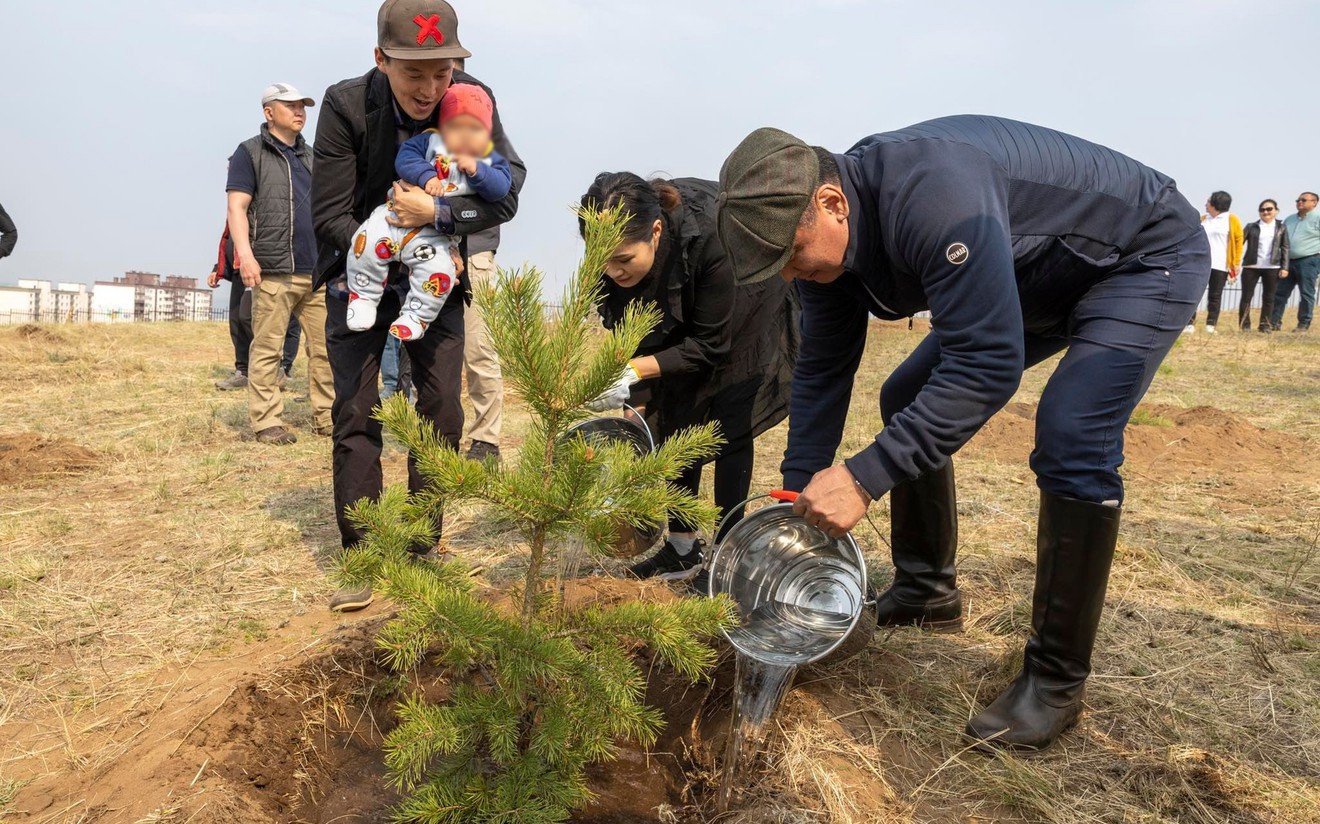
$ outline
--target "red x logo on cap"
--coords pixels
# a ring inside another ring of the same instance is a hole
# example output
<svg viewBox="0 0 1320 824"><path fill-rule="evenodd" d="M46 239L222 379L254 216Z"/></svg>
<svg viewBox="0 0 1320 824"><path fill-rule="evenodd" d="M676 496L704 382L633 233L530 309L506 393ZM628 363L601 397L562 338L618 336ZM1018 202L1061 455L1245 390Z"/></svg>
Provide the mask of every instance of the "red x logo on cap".
<svg viewBox="0 0 1320 824"><path fill-rule="evenodd" d="M419 14L415 17L413 22L420 26L416 41L419 46L424 44L428 37L433 38L438 46L444 43L444 35L439 29L440 19L439 15L424 16Z"/></svg>

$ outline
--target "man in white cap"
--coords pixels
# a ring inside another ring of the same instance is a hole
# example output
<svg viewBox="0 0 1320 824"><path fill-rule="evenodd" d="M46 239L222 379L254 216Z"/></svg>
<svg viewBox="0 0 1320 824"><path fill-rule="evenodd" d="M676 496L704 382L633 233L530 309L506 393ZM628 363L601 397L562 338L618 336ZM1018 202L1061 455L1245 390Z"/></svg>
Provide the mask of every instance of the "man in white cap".
<svg viewBox="0 0 1320 824"><path fill-rule="evenodd" d="M306 109L315 103L289 84L277 83L266 88L261 99L265 118L259 134L243 142L231 157L226 188L228 195L228 224L242 285L252 290L252 340L248 360L249 413L252 429L258 442L277 445L293 444L297 437L282 423L283 400L279 384L279 370L284 340L291 315L296 315L304 329L308 354L309 391L315 434L330 436L333 380L325 346L325 294L311 289L318 254L311 209L312 149L300 135L306 123Z"/></svg>

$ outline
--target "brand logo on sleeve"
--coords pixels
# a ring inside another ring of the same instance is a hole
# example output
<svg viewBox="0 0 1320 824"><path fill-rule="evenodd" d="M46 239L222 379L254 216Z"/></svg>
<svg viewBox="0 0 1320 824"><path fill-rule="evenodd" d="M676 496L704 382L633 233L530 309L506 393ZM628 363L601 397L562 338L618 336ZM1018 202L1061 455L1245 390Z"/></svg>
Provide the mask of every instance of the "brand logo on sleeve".
<svg viewBox="0 0 1320 824"><path fill-rule="evenodd" d="M967 245L959 241L948 246L946 250L946 257L950 263L956 266L965 263L969 256L969 249Z"/></svg>

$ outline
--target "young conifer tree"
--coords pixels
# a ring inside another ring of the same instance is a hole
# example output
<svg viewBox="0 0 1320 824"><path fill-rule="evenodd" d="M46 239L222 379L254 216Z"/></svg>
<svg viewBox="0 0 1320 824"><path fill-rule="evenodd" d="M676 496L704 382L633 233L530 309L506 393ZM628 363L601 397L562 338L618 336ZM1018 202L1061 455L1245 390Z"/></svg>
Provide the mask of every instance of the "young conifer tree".
<svg viewBox="0 0 1320 824"><path fill-rule="evenodd" d="M703 530L713 526L715 509L672 484L685 466L713 455L720 442L713 426L696 428L670 438L650 455L637 455L630 446L593 444L565 435L572 425L590 416L583 405L607 389L660 317L655 307L630 309L616 329L601 335L591 314L600 294L599 275L620 240L624 214L586 211L586 255L565 292L559 317L551 319L542 296L542 277L536 269L501 271L494 284L475 289L508 387L522 397L533 419L518 457L506 464L468 461L440 438L399 395L377 412L386 429L410 449L427 484L419 495L392 487L376 502L361 502L351 512L368 537L344 556L340 576L348 584L369 583L399 607L376 640L392 670L408 671L429 657L447 668L452 688L447 701L433 704L420 694L403 697L398 707L398 722L384 746L392 783L407 796L394 812L396 821L442 824L533 824L562 821L590 799L584 768L615 756L620 740L650 745L661 728L660 714L643 703L645 679L633 654L640 643L689 679L708 673L717 656L709 641L735 619L728 599L691 598L667 603L570 604L552 584L555 556L573 544L612 554L621 530L663 523L671 514ZM482 500L518 528L527 543L527 571L510 599L484 597L462 563L420 561L407 549L428 537L443 502Z"/></svg>

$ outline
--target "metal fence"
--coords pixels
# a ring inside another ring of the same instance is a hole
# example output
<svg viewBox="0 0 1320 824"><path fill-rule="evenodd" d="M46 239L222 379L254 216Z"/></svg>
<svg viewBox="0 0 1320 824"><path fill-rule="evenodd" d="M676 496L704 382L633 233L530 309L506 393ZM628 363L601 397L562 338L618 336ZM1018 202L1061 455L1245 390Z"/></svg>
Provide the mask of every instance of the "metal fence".
<svg viewBox="0 0 1320 824"><path fill-rule="evenodd" d="M145 308L132 314L124 312L50 312L0 311L0 326L33 323L57 324L70 323L192 322L228 322L230 312L226 309L213 309L209 312L181 312L159 311ZM1221 303L1221 312L1227 314L1238 312L1242 292L1240 279L1226 284ZM557 319L562 309L559 305L547 304L546 311L551 320ZM1261 289L1257 287L1251 305L1257 314L1262 304ZM1300 300L1300 290L1294 290L1288 302L1288 307L1296 307ZM1205 311L1207 297L1203 295L1197 310Z"/></svg>
<svg viewBox="0 0 1320 824"><path fill-rule="evenodd" d="M41 324L122 323L147 322L191 322L228 321L229 310L219 310L191 312L175 312L144 309L133 313L123 312L94 312L78 311L66 312L44 311L0 311L0 325Z"/></svg>
<svg viewBox="0 0 1320 824"><path fill-rule="evenodd" d="M1225 309L1231 307L1235 309L1240 305L1242 291L1240 278L1227 284L1224 289L1221 306ZM1262 304L1262 288L1258 284L1251 303L1252 309L1259 309ZM1291 307L1297 306L1300 300L1300 289L1294 289L1290 297L1287 305ZM1199 307L1204 310L1206 303L1204 296Z"/></svg>

